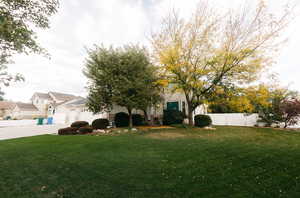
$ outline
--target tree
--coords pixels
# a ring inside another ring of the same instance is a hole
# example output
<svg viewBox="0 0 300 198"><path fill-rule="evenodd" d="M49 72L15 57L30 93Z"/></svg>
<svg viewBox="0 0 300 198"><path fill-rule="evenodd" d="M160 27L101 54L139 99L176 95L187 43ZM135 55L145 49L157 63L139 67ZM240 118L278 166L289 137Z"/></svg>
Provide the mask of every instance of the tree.
<svg viewBox="0 0 300 198"><path fill-rule="evenodd" d="M242 84L248 83L257 79L260 73L271 61L272 53L276 51L281 41L279 38L280 34L287 26L290 18L290 11L288 8L281 17L277 18L272 15L268 12L268 8L264 1L259 1L255 9L245 8L240 12L232 10L220 17L217 10L210 8L208 1L200 1L199 5L192 17L188 20L181 18L178 13L174 12L164 19L160 31L152 35L153 54L156 62L160 67L161 71L174 87L183 91L187 100L189 124L193 124L192 112L210 96L216 86L229 83Z"/></svg>
<svg viewBox="0 0 300 198"><path fill-rule="evenodd" d="M17 53L23 53L27 54L32 52L37 53L45 53L44 49L40 47L36 39L34 28L40 28L44 29L49 27L49 17L57 12L58 4L58 0L1 0L0 5L0 65L8 63L11 56Z"/></svg>
<svg viewBox="0 0 300 198"><path fill-rule="evenodd" d="M130 127L132 127L132 110L137 109L146 110L147 107L156 103L159 101L159 86L155 72L155 68L151 65L145 49L137 46L125 46L121 48L113 48L111 47L108 49L102 46L96 46L95 49L89 50L84 73L89 80L89 88L88 105L89 109L95 113L106 111L109 112L113 107L113 105L118 105L126 108L128 112L130 120Z"/></svg>
<svg viewBox="0 0 300 198"><path fill-rule="evenodd" d="M298 121L300 117L300 101L296 99L292 99L288 100L284 100L280 105L280 109L282 113L282 119L284 123L285 123L284 128L286 128L291 125L297 124Z"/></svg>
<svg viewBox="0 0 300 198"><path fill-rule="evenodd" d="M280 107L282 103L286 100L290 100L291 98L295 98L299 95L297 92L289 90L288 88L281 87L275 84L276 85L267 85L261 84L263 85L255 86L246 89L247 91L247 96L251 102L254 108L254 113L258 113L261 120L262 121L268 125L266 126L271 126L273 123L278 124L284 121L283 116L285 115L284 114Z"/></svg>

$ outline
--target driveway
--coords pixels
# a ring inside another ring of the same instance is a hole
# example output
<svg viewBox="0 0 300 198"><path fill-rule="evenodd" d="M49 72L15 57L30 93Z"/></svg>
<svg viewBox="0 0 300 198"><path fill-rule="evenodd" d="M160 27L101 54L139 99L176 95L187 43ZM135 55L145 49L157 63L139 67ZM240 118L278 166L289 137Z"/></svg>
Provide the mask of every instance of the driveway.
<svg viewBox="0 0 300 198"><path fill-rule="evenodd" d="M56 134L58 129L66 127L68 125L58 124L57 125L53 125L31 126L20 126L8 127L4 127L0 128L0 140L10 139L23 137L27 137L40 135L49 134Z"/></svg>

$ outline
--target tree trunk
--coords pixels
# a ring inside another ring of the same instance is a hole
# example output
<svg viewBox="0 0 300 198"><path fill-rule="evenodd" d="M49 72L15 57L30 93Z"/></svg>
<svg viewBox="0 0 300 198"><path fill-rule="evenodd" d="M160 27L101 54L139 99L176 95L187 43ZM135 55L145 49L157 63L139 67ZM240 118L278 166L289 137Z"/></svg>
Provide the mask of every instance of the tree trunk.
<svg viewBox="0 0 300 198"><path fill-rule="evenodd" d="M143 110L145 119L145 121L149 126L148 115L146 110L145 110Z"/></svg>
<svg viewBox="0 0 300 198"><path fill-rule="evenodd" d="M194 125L193 114L193 110L191 106L192 106L188 101L188 115L189 125L192 126Z"/></svg>
<svg viewBox="0 0 300 198"><path fill-rule="evenodd" d="M188 117L189 121L189 125L193 126L194 124L193 112L194 111L189 108L188 112L189 110Z"/></svg>
<svg viewBox="0 0 300 198"><path fill-rule="evenodd" d="M186 99L186 100L188 107L188 115L189 125L192 126L194 125L193 115L193 111L194 109L192 107L192 103L190 99L190 97L188 93L189 92L184 91Z"/></svg>
<svg viewBox="0 0 300 198"><path fill-rule="evenodd" d="M129 119L129 128L132 128L133 127L132 114L132 110L130 109L128 109Z"/></svg>

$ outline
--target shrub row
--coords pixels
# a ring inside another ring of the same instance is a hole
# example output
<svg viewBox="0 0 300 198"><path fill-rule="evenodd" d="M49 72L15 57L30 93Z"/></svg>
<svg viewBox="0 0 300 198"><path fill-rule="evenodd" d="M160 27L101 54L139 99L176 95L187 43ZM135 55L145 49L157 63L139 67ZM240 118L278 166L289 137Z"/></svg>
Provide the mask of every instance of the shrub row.
<svg viewBox="0 0 300 198"><path fill-rule="evenodd" d="M128 127L129 125L129 115L127 113L123 112L120 112L115 115L115 119L114 119L116 127ZM132 114L132 121L134 126L141 126L145 124L144 121L144 117L142 115L138 114Z"/></svg>
<svg viewBox="0 0 300 198"><path fill-rule="evenodd" d="M88 122L84 121L77 121L72 123L70 127L59 129L58 132L59 135L68 135L85 134L92 133L94 129L106 129L109 125L109 121L106 119L97 119L92 122L92 126L90 126Z"/></svg>
<svg viewBox="0 0 300 198"><path fill-rule="evenodd" d="M166 125L181 125L183 122L185 117L183 112L176 110L164 110L163 119L163 124ZM194 125L197 127L201 127L201 128L209 126L212 124L212 120L211 120L210 116L206 115L196 115L194 118Z"/></svg>

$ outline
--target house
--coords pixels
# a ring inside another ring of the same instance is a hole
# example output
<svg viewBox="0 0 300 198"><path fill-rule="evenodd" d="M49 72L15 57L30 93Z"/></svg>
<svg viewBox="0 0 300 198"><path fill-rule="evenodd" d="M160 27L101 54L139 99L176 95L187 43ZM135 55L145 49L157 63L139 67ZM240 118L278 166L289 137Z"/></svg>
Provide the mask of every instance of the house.
<svg viewBox="0 0 300 198"><path fill-rule="evenodd" d="M16 104L14 102L6 101L0 101L0 119L8 119L12 117L12 113L13 109L14 108Z"/></svg>
<svg viewBox="0 0 300 198"><path fill-rule="evenodd" d="M82 120L87 121L91 123L94 120L100 118L108 118L110 114L105 113L105 112L97 114L93 114L92 112L88 111L86 104L87 103L87 99L80 97L73 99L56 105L55 108L55 112L53 116L55 123L71 123L75 121Z"/></svg>
<svg viewBox="0 0 300 198"><path fill-rule="evenodd" d="M38 92L34 93L30 100L30 103L15 103L15 105L11 110L10 114L11 118L16 119L31 119L39 117L50 117L54 115L56 110L56 107L67 102L77 99L82 98L82 97L77 96L69 94L55 92L43 93Z"/></svg>
<svg viewBox="0 0 300 198"><path fill-rule="evenodd" d="M44 116L44 113L40 111L39 110L35 105L28 103L22 103L18 102L18 104L17 102L12 110L11 117L15 119L31 119L40 117Z"/></svg>
<svg viewBox="0 0 300 198"><path fill-rule="evenodd" d="M118 105L114 105L112 110L109 112L105 112L94 115L92 112L88 111L86 104L87 103L87 99L79 97L62 103L58 104L54 107L49 106L50 109L55 109L55 113L53 115L55 123L71 123L75 121L82 120L87 121L91 123L94 119L101 118L106 118L113 122L116 113L121 112L126 112L127 114L127 109ZM185 96L180 92L174 92L176 93L166 91L163 95L164 101L155 107L148 108L147 112L149 120L156 118L161 121L164 109L172 110L178 110L183 112L187 115L188 114L187 109L187 104ZM200 105L193 113L194 115L201 114L207 114L207 107L204 105ZM144 114L144 111L134 109L132 112L134 114Z"/></svg>
<svg viewBox="0 0 300 198"><path fill-rule="evenodd" d="M38 108L40 112L42 112L44 116L45 117L53 115L55 113L55 109L57 105L61 104L66 102L81 97L68 94L55 92L43 93L35 92L37 93L34 93L31 99L32 104Z"/></svg>

